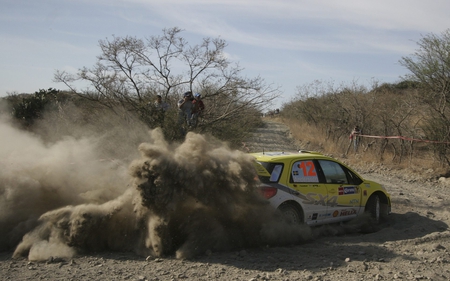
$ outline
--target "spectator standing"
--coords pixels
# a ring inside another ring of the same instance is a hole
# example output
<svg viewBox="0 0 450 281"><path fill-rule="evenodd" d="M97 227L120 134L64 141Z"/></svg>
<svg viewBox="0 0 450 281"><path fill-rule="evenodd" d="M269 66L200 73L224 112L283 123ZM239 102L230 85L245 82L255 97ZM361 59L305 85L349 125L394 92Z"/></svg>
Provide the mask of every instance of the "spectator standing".
<svg viewBox="0 0 450 281"><path fill-rule="evenodd" d="M154 103L155 113L155 117L156 121L162 129L164 123L164 119L166 111L169 109L169 104L163 101L162 102L162 97L161 95L157 95Z"/></svg>
<svg viewBox="0 0 450 281"><path fill-rule="evenodd" d="M360 126L355 126L351 133L349 137L350 141L353 142L354 151L357 152L360 140L361 130L359 127Z"/></svg>
<svg viewBox="0 0 450 281"><path fill-rule="evenodd" d="M184 93L183 98L178 101L177 106L178 104L179 114L179 120L180 132L183 136L186 134L186 130L191 127L192 115L192 111L194 104L191 102L193 101L192 92L188 92Z"/></svg>
<svg viewBox="0 0 450 281"><path fill-rule="evenodd" d="M199 117L201 117L203 112L205 108L204 104L202 100L202 97L200 93L196 93L194 96L194 100L192 102L193 106L192 111L192 126L195 128L197 126Z"/></svg>

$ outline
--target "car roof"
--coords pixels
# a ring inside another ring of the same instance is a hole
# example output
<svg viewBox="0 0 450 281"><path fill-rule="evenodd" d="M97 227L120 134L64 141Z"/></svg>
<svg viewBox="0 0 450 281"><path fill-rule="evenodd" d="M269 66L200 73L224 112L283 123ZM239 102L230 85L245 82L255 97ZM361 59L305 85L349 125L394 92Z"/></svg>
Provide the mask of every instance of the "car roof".
<svg viewBox="0 0 450 281"><path fill-rule="evenodd" d="M311 151L301 150L297 152L281 152L279 151L265 152L249 153L252 155L259 161L266 162L270 162L283 161L291 159L313 158L316 159L329 159L336 160L332 158L327 156L326 156L319 152Z"/></svg>

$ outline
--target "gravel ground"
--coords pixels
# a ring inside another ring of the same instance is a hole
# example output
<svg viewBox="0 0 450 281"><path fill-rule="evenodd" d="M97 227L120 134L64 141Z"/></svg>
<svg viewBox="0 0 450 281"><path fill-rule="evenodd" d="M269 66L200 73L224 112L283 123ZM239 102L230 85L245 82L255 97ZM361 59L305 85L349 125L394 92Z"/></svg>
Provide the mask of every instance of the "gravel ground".
<svg viewBox="0 0 450 281"><path fill-rule="evenodd" d="M173 257L158 258L142 257L132 253L113 252L91 253L68 259L53 258L45 262L32 262L25 259L12 259L9 252L0 253L1 280L172 280L338 280L450 280L450 200L450 187L443 178L438 181L416 179L407 175L394 175L383 172L378 173L368 168L360 168L359 172L365 177L383 184L392 195L392 213L389 218L378 231L366 234L339 234L338 226L326 228L328 235L322 235L304 244L287 247L271 247L244 249L234 252L214 253L191 260L180 260ZM289 130L283 125L269 120L266 127L255 133L254 137L244 144L250 150L291 150L295 147L289 136Z"/></svg>

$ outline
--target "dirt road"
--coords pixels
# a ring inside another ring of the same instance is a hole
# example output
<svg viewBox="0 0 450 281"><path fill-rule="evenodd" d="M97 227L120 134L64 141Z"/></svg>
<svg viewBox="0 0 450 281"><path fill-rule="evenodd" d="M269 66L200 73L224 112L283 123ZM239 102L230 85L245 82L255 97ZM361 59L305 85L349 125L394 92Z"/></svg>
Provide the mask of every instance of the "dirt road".
<svg viewBox="0 0 450 281"><path fill-rule="evenodd" d="M345 234L339 231L339 227L324 227L320 229L321 236L305 244L288 247L271 247L252 249L243 249L237 252L215 253L192 260L178 260L172 257L160 258L147 258L128 253L111 252L95 254L81 255L69 260L55 259L44 262L30 262L24 259L15 260L11 259L11 253L1 253L0 259L1 280L201 280L394 280L450 280L450 187L443 181L436 181L404 178L405 176L374 172L370 169L355 167L364 177L383 183L392 196L392 213L389 219L378 231L365 234L361 233ZM297 149L289 135L289 130L281 124L274 122L268 122L266 127L256 132L254 138L248 140L245 144L249 151L266 150L293 150Z"/></svg>

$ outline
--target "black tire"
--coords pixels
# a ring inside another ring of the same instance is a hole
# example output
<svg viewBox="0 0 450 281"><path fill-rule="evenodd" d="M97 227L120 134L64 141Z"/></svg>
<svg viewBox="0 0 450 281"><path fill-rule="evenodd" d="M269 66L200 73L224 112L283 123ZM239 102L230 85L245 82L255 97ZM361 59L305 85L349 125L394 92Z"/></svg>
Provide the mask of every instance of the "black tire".
<svg viewBox="0 0 450 281"><path fill-rule="evenodd" d="M303 215L301 211L295 206L293 204L285 203L278 207L278 209L283 215L286 220L291 223L298 224L303 224Z"/></svg>
<svg viewBox="0 0 450 281"><path fill-rule="evenodd" d="M379 223L382 216L381 212L381 204L379 195L375 194L371 196L367 202L365 209L366 212L370 214L371 218L377 223Z"/></svg>

